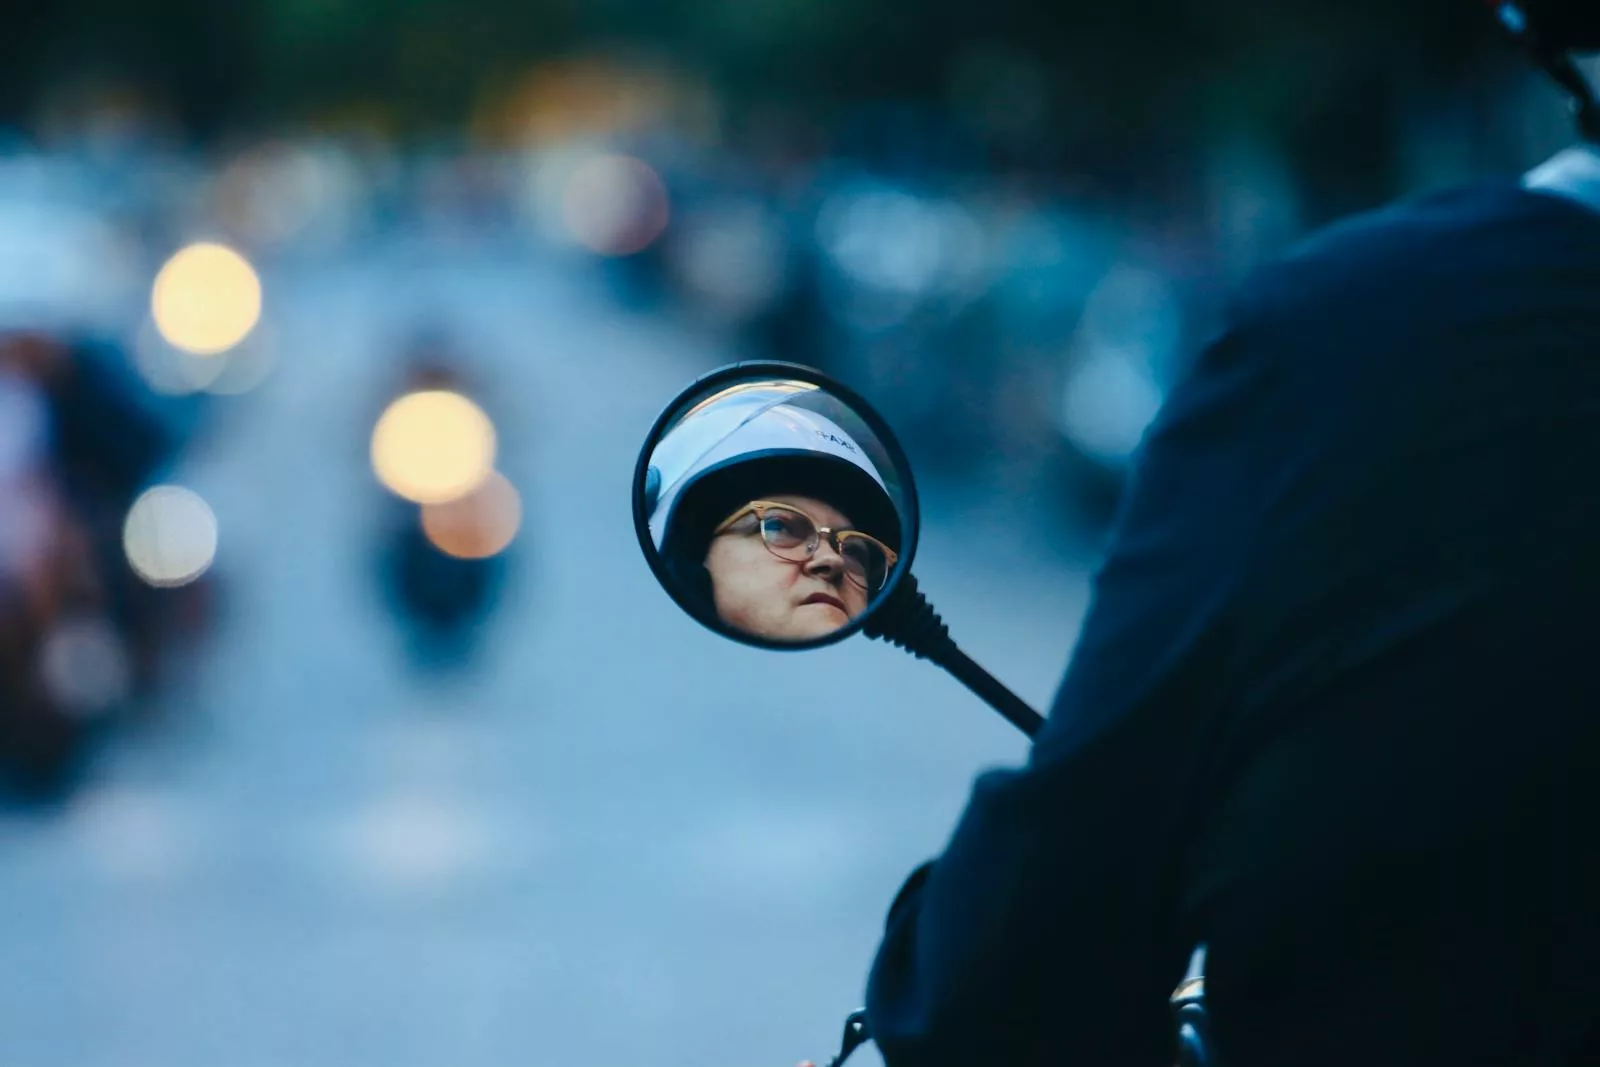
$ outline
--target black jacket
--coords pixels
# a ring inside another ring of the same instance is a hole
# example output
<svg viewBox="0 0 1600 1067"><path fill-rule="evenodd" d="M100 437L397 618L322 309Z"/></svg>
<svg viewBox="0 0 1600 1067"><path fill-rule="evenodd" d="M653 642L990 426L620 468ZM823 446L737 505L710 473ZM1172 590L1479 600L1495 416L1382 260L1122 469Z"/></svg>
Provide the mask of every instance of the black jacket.
<svg viewBox="0 0 1600 1067"><path fill-rule="evenodd" d="M1050 716L1024 767L982 776L943 856L913 877L897 899L868 985L868 1015L888 1067L1172 1064L1168 999L1197 943L1208 943L1207 984L1218 1044L1231 1067L1570 1062L1600 1021L1600 218L1566 200L1504 184L1439 195L1355 219L1318 236L1244 286L1223 332L1173 394L1148 437L1077 648Z"/></svg>

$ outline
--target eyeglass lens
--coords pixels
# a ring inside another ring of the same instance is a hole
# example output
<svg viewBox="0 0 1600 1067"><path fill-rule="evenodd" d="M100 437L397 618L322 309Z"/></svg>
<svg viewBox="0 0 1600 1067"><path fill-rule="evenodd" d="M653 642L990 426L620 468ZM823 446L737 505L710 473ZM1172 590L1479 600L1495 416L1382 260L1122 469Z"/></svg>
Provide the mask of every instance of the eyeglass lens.
<svg viewBox="0 0 1600 1067"><path fill-rule="evenodd" d="M805 515L786 509L772 508L764 511L761 517L760 530L767 546L782 557L797 562L807 560L815 551L819 538L815 525ZM837 545L847 577L864 588L875 590L882 587L889 569L886 555L879 545L865 537L848 535L837 538Z"/></svg>

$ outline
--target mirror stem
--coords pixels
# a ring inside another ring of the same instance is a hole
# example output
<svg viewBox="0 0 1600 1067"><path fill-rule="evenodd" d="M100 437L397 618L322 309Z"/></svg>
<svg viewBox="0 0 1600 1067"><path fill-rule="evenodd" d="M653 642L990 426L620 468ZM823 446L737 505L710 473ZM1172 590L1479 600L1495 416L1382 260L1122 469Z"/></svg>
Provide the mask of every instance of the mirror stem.
<svg viewBox="0 0 1600 1067"><path fill-rule="evenodd" d="M868 637L887 641L904 649L918 658L924 658L944 668L1029 737L1034 737L1043 726L1043 717L958 648L941 619L918 588L914 575L906 574L881 608L872 613L862 630Z"/></svg>

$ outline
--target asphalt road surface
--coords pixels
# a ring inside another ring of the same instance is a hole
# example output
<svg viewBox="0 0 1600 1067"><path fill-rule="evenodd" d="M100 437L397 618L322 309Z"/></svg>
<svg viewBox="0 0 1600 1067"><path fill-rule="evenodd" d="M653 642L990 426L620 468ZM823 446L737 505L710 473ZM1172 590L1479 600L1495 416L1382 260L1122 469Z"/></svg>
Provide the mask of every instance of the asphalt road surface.
<svg viewBox="0 0 1600 1067"><path fill-rule="evenodd" d="M779 1067L832 1055L844 1015L856 1006L886 906L906 871L941 846L979 770L1022 758L1023 738L939 670L865 637L819 652L785 655L734 646L679 615L640 558L630 521L628 483L642 435L661 406L694 375L733 358L679 326L618 309L594 274L557 260L532 264L377 258L361 263L266 272L275 371L257 392L222 402L216 431L173 477L210 500L222 530L216 571L228 584L227 614L191 678L173 691L175 728L115 750L74 806L53 819L0 818L0 1064L27 1067ZM523 493L525 515L504 604L486 629L480 665L462 677L428 680L410 669L372 578L381 495L367 466L367 435L394 373L395 346L419 306L458 321L502 433L502 468ZM1086 580L1019 503L927 483L918 578L966 650L1036 706L1047 705L1083 614Z"/></svg>

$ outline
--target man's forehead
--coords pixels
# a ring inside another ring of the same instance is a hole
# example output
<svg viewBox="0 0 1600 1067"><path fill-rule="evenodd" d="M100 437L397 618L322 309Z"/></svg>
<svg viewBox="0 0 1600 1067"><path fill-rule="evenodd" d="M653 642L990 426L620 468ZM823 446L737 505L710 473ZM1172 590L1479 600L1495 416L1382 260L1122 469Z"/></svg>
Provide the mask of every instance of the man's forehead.
<svg viewBox="0 0 1600 1067"><path fill-rule="evenodd" d="M795 494L775 494L765 498L775 503L787 504L807 513L823 525L832 526L848 526L850 521L847 515L819 498Z"/></svg>

